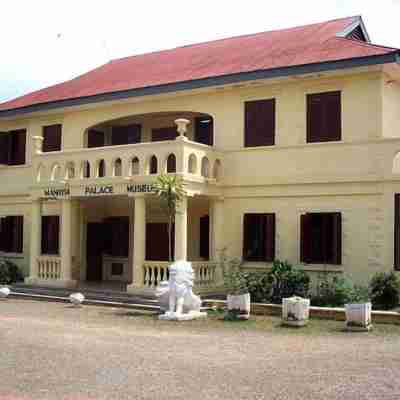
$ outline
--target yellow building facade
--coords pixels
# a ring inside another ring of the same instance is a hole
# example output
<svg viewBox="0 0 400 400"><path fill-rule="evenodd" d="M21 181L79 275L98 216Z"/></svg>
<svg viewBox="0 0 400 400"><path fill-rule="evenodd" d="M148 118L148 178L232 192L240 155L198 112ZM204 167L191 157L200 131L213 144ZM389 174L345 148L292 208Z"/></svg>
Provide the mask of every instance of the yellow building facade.
<svg viewBox="0 0 400 400"><path fill-rule="evenodd" d="M395 61L367 65L352 65L276 76L158 93L15 113L0 113L0 133L26 132L25 161L20 165L0 165L0 213L4 238L16 235L20 243L3 246L0 257L15 262L24 270L28 284L73 287L89 280L121 283L134 293L152 293L158 282L166 277L168 262L165 258L165 216L151 187L157 175L165 172L182 176L187 194L176 217L174 232L174 258L193 261L198 291L212 291L221 286L220 257L242 259L244 268L255 270L270 269L272 259L288 260L314 275L326 271L343 275L358 283L366 283L375 272L394 270L395 264L396 193L400 193L400 94L400 65ZM313 94L338 93L340 140L309 140L311 99ZM273 144L246 146L247 115L246 104L273 99ZM140 142L126 144L114 144L112 130L123 126L140 126ZM45 128L58 125L61 133L60 150L43 152ZM211 124L211 144L199 143L200 123ZM90 146L88 136L100 131L104 142L101 146ZM175 138L156 138L177 124L181 130ZM47 244L53 228L58 230L56 243ZM310 225L306 244L302 218ZM16 216L22 217L19 228L14 226ZM51 226L51 220L52 215L58 217L58 223ZM107 244L102 243L102 235L107 236Z"/></svg>

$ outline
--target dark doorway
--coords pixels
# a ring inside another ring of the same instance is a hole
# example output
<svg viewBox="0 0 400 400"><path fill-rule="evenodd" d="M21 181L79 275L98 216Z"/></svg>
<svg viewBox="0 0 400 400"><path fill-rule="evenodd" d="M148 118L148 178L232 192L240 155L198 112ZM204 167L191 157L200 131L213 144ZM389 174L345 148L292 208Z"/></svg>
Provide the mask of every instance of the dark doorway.
<svg viewBox="0 0 400 400"><path fill-rule="evenodd" d="M102 257L105 245L105 240L106 236L105 233L105 229L107 225L103 223L87 223L87 236L86 240L87 250L87 274L86 279L89 281L102 281Z"/></svg>
<svg viewBox="0 0 400 400"><path fill-rule="evenodd" d="M209 248L210 226L210 220L209 215L207 215L200 218L200 257L205 258L203 259L209 260Z"/></svg>
<svg viewBox="0 0 400 400"><path fill-rule="evenodd" d="M151 261L169 261L168 240L168 223L146 223L146 260ZM174 227L173 225L172 234L172 259L174 259Z"/></svg>

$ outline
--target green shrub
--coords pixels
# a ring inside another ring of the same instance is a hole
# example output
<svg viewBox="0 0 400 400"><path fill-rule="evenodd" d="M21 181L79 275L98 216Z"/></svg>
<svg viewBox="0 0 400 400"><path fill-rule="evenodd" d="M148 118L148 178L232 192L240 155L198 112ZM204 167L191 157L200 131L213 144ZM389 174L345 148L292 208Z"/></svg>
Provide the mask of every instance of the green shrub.
<svg viewBox="0 0 400 400"><path fill-rule="evenodd" d="M233 295L237 295L244 294L248 293L247 278L247 274L241 270L241 262L235 259L228 262L229 266L226 270L224 263L223 270L224 286L228 294Z"/></svg>
<svg viewBox="0 0 400 400"><path fill-rule="evenodd" d="M310 276L302 270L294 267L289 262L276 260L273 264L272 268L269 274L269 281L272 288L270 300L274 303L281 304L283 298L294 296L308 297L310 286Z"/></svg>
<svg viewBox="0 0 400 400"><path fill-rule="evenodd" d="M23 280L23 276L18 267L18 266L13 263L9 261L0 261L0 284L11 284Z"/></svg>
<svg viewBox="0 0 400 400"><path fill-rule="evenodd" d="M341 307L349 303L363 303L369 301L369 295L368 288L358 285L353 285L351 281L345 278L336 276L330 276L326 273L319 277L316 289L316 294L311 300L312 305L326 307Z"/></svg>
<svg viewBox="0 0 400 400"><path fill-rule="evenodd" d="M269 302L271 298L272 283L268 271L262 272L249 272L245 274L245 277L247 282L248 292L250 293L252 302Z"/></svg>
<svg viewBox="0 0 400 400"><path fill-rule="evenodd" d="M391 309L399 305L400 299L400 281L397 275L393 271L389 273L380 272L374 275L370 283L370 287L371 299L373 308L378 309L385 309L383 310Z"/></svg>

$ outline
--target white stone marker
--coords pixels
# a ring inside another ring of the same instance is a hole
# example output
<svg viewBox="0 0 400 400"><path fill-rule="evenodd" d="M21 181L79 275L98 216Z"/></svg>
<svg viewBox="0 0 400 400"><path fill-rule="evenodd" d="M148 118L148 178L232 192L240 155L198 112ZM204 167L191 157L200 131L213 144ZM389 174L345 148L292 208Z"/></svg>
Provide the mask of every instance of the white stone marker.
<svg viewBox="0 0 400 400"><path fill-rule="evenodd" d="M282 317L284 325L295 326L303 326L307 324L309 319L309 312L310 300L295 296L294 297L286 298L282 299Z"/></svg>
<svg viewBox="0 0 400 400"><path fill-rule="evenodd" d="M8 297L11 292L9 288L7 287L1 287L0 290L0 298L4 299Z"/></svg>
<svg viewBox="0 0 400 400"><path fill-rule="evenodd" d="M372 328L371 319L371 314L372 306L370 302L366 303L359 303L347 304L345 305L346 321L346 330L353 331L368 331Z"/></svg>
<svg viewBox="0 0 400 400"><path fill-rule="evenodd" d="M81 305L85 299L84 295L81 293L72 293L69 297L70 301L73 305L77 307L81 306Z"/></svg>
<svg viewBox="0 0 400 400"><path fill-rule="evenodd" d="M168 310L163 314L159 316L159 320L164 320L183 321L207 317L207 313L200 311L201 305L201 301L200 297L195 295L192 290L194 282L194 275L191 263L186 261L181 260L173 263L169 268L169 272L168 291L164 282L156 289L160 299L160 306L162 307L168 293Z"/></svg>

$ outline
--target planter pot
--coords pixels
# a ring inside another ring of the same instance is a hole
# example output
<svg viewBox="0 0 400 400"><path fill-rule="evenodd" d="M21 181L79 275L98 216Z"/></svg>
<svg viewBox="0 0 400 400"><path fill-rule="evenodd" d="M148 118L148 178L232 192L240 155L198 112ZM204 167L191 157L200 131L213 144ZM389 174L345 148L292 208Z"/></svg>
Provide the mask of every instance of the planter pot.
<svg viewBox="0 0 400 400"><path fill-rule="evenodd" d="M371 312L372 308L371 303L356 303L352 304L345 304L346 322L346 329L352 331L368 331L372 328L371 321Z"/></svg>
<svg viewBox="0 0 400 400"><path fill-rule="evenodd" d="M283 324L291 326L303 326L307 324L309 319L309 314L310 300L295 296L290 298L284 298L282 301L282 320Z"/></svg>
<svg viewBox="0 0 400 400"><path fill-rule="evenodd" d="M250 313L250 293L238 295L227 295L227 302L228 312L236 314L238 319L242 319L245 320L249 319Z"/></svg>

